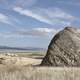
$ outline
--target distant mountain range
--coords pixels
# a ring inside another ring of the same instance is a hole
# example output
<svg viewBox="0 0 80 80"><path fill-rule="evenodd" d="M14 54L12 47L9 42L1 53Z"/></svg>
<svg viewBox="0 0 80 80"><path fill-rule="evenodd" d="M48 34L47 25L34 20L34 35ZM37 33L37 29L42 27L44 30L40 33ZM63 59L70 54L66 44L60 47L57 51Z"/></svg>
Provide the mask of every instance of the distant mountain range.
<svg viewBox="0 0 80 80"><path fill-rule="evenodd" d="M4 46L0 46L0 51L1 51L5 50L3 51L7 50L18 51L42 51L43 49L43 51L47 49L43 48L39 48L29 47L22 47L24 48L18 47L12 47Z"/></svg>

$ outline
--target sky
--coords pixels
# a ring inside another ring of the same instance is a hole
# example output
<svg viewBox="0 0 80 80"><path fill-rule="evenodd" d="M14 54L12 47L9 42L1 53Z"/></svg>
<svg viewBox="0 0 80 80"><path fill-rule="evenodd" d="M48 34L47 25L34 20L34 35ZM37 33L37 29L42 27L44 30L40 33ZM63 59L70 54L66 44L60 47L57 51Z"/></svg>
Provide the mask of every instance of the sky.
<svg viewBox="0 0 80 80"><path fill-rule="evenodd" d="M79 28L80 26L80 0L0 0L0 46L4 46L19 47L32 47L47 48L50 42L50 41L54 35L65 27L68 26L74 26Z"/></svg>

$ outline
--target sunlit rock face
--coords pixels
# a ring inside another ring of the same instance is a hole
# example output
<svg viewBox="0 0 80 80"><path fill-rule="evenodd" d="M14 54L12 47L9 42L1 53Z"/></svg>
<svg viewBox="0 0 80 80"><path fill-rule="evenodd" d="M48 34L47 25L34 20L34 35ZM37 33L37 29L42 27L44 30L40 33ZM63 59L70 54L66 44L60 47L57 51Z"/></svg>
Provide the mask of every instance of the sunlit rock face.
<svg viewBox="0 0 80 80"><path fill-rule="evenodd" d="M71 66L79 67L80 65L80 29L75 28L71 27L65 27L67 28L63 28L65 29L61 31L54 36L49 45L48 48L46 55L43 59L41 63L42 66L55 66L53 67L58 66L65 66L70 67L68 66L72 67Z"/></svg>

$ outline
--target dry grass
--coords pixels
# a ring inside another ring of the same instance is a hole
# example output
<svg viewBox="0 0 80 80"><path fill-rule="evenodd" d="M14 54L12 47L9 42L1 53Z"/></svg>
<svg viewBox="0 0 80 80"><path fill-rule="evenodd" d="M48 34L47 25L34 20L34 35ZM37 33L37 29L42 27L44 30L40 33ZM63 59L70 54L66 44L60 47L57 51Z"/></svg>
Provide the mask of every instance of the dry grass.
<svg viewBox="0 0 80 80"><path fill-rule="evenodd" d="M35 59L35 58L39 59L37 58L41 59L45 56L46 52L42 51L43 52L32 52L20 53L14 53L16 54L20 57L26 57Z"/></svg>
<svg viewBox="0 0 80 80"><path fill-rule="evenodd" d="M0 60L1 58L0 62L5 65L14 65L12 64L21 66L24 65L39 65L41 63L42 59L39 58L42 56L38 55L34 55L33 57L30 53L31 56L27 56L30 54L25 54L24 53L25 57L21 56L12 56L8 55L10 56L6 55L8 56L1 54L0 55ZM36 58L37 56L37 60Z"/></svg>
<svg viewBox="0 0 80 80"><path fill-rule="evenodd" d="M45 67L33 66L33 63L34 64L37 63L38 64L42 61L40 60L39 62L39 59L30 58L26 57L26 58L22 56L20 58L18 55L19 62L18 60L16 64L19 64L17 65L11 65L13 64L9 65L11 64L6 65L0 64L0 80L80 80L80 68L72 68L68 67L70 68L62 67L63 68L55 67L57 68L53 67ZM11 60L12 58L16 58L18 57L13 57L11 58L10 56ZM31 66L30 64L32 64Z"/></svg>
<svg viewBox="0 0 80 80"><path fill-rule="evenodd" d="M25 66L27 67L19 66L0 66L0 80L80 80L80 68L60 68L46 67L37 67Z"/></svg>

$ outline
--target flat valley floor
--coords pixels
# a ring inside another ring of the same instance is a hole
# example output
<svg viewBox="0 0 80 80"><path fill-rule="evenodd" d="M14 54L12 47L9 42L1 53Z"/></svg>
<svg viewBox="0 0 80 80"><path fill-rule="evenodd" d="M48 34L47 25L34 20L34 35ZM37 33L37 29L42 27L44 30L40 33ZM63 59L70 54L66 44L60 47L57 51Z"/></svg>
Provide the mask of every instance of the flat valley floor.
<svg viewBox="0 0 80 80"><path fill-rule="evenodd" d="M65 67L44 67L38 66L41 62L43 57L45 56L43 55L44 56L40 55L40 54L32 56L34 55L32 54L27 55L23 54L18 54L18 56L14 57L16 56L11 56L9 55L5 56L1 56L1 57L0 59L4 58L2 59L4 59L2 63L1 62L0 60L0 64L0 80L80 80L80 68L74 67L67 67L69 68ZM16 64L15 62L16 60Z"/></svg>

